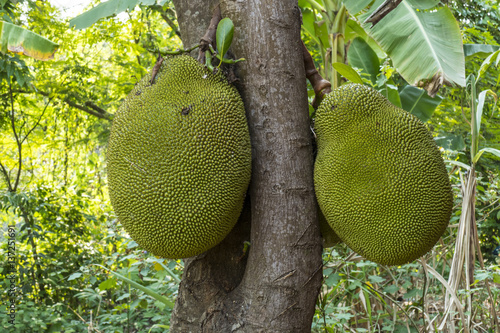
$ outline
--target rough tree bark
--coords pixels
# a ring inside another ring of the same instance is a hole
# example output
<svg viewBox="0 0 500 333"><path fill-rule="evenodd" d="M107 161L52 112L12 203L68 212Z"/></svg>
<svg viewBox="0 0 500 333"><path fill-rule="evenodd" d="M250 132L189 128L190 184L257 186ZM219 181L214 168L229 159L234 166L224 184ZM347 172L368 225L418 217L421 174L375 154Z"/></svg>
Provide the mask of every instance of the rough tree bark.
<svg viewBox="0 0 500 333"><path fill-rule="evenodd" d="M236 26L232 49L235 55L247 60L238 64L238 88L244 100L251 135L253 160L251 181L247 208L235 229L219 246L197 257L186 260L184 274L171 321L171 332L309 332L322 276L321 245L313 186L313 157L308 112L306 84L300 37L300 11L295 0L272 1L268 0L222 0L222 16L231 18ZM186 48L198 43L208 25L216 0L174 0L183 41ZM251 220L250 249L247 255L244 251L244 240L248 238L249 219Z"/></svg>

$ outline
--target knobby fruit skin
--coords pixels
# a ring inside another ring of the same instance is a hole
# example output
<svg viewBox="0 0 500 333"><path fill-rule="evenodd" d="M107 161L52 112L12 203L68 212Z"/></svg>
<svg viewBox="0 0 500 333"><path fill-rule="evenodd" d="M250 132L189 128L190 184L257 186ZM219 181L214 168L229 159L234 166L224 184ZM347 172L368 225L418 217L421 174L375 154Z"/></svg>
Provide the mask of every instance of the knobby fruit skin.
<svg viewBox="0 0 500 333"><path fill-rule="evenodd" d="M218 244L229 232L235 224L241 211L251 172L251 149L249 133L243 103L236 89L228 84L222 73L213 74L189 56L178 56L165 59L153 83L149 83L152 75L147 75L137 84L120 107L113 121L107 153L108 182L111 202L119 220L130 235L140 246L158 256L169 258L184 258L199 254Z"/></svg>
<svg viewBox="0 0 500 333"><path fill-rule="evenodd" d="M318 149L314 172L315 190L319 205L332 229L353 251L376 263L391 265L399 265L415 260L429 251L439 239L448 225L453 203L452 190L444 163L432 136L421 121L409 113L392 105L386 98L371 88L357 84L347 84L333 91L325 99L316 112L315 125Z"/></svg>

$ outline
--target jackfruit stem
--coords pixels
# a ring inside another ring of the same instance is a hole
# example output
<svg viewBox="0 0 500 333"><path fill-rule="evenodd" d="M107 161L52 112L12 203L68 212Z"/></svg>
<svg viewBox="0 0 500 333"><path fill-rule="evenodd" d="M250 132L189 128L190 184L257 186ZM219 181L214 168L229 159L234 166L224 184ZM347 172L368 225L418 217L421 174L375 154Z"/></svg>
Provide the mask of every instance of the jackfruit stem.
<svg viewBox="0 0 500 333"><path fill-rule="evenodd" d="M200 42L200 46L198 58L198 61L203 64L205 63L205 51L209 51L210 45L214 46L216 42L216 33L217 27L222 18L220 7L219 3L214 9L212 17L208 28L206 31L205 35L201 38Z"/></svg>
<svg viewBox="0 0 500 333"><path fill-rule="evenodd" d="M311 55L302 40L302 46L304 62L305 72L307 78L313 87L315 93L315 97L312 104L315 110L318 106L325 95L331 92L331 86L330 82L326 80L320 75L315 66Z"/></svg>

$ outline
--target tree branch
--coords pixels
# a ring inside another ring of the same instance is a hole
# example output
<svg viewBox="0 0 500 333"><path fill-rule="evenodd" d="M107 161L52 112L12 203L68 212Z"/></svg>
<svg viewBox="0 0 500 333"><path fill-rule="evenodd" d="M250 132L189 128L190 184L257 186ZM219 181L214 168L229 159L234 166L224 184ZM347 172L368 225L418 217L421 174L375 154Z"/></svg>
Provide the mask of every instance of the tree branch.
<svg viewBox="0 0 500 333"><path fill-rule="evenodd" d="M3 164L0 161L0 167L7 183L8 189L9 192L13 192L12 186L10 180L9 174Z"/></svg>
<svg viewBox="0 0 500 333"><path fill-rule="evenodd" d="M102 113L97 111L91 110L91 109L81 105L77 104L74 102L68 99L64 99L64 102L73 107L94 116L99 117L97 118L104 119L110 121L112 120L113 116L112 114L106 112Z"/></svg>
<svg viewBox="0 0 500 333"><path fill-rule="evenodd" d="M84 105L76 104L78 103L71 101L68 97L61 100L71 106L92 115L105 120L111 121L113 117L113 114L109 113L92 102L88 101L85 102ZM49 97L50 95L49 93L41 91L36 91L43 96ZM32 93L25 90L17 90L12 92L23 93Z"/></svg>
<svg viewBox="0 0 500 333"><path fill-rule="evenodd" d="M209 45L215 46L216 38L216 32L218 24L222 18L221 12L220 5L217 5L214 9L213 13L208 29L206 30L205 35L201 38L200 43L199 53L198 60L203 63L205 62L205 51L209 50Z"/></svg>
<svg viewBox="0 0 500 333"><path fill-rule="evenodd" d="M13 92L11 84L11 80L9 77L9 93L11 105L11 111L10 115L11 121L11 125L17 146L18 150L18 168L17 173L13 187L11 187L11 192L15 192L17 189L19 183L22 167L22 144L19 139L19 137L17 133L15 124L14 105Z"/></svg>
<svg viewBox="0 0 500 333"><path fill-rule="evenodd" d="M364 22L365 23L372 23L372 27L378 23L380 21L399 5L402 1L403 0L386 0L383 4L378 7Z"/></svg>
<svg viewBox="0 0 500 333"><path fill-rule="evenodd" d="M313 87L315 93L315 97L313 101L313 107L316 109L319 105L325 94L331 93L331 86L330 82L324 79L318 72L314 64L312 57L306 47L302 41L302 47L304 63L305 71L307 79L308 79Z"/></svg>
<svg viewBox="0 0 500 333"><path fill-rule="evenodd" d="M151 8L151 9L158 12L161 16L166 22L178 37L181 37L180 33L175 23L168 17L167 13L163 8L162 6L158 5L154 5L149 7Z"/></svg>
<svg viewBox="0 0 500 333"><path fill-rule="evenodd" d="M52 96L46 104L42 112L42 113L33 127L29 130L21 141L21 144L26 140L31 133L39 124L42 118L45 113L45 112L53 99L53 97Z"/></svg>

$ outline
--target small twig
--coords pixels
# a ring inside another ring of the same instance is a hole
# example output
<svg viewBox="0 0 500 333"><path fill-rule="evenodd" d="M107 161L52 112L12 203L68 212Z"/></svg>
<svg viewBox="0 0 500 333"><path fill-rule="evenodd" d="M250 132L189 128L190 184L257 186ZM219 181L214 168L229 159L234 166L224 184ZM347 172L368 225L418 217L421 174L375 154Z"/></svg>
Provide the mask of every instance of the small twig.
<svg viewBox="0 0 500 333"><path fill-rule="evenodd" d="M159 54L155 64L152 70L151 78L150 80L150 84L153 85L157 74L164 60L164 59L159 52Z"/></svg>
<svg viewBox="0 0 500 333"><path fill-rule="evenodd" d="M403 0L386 0L383 4L378 7L364 22L365 23L372 23L372 27L378 23L380 21L399 5L402 1Z"/></svg>
<svg viewBox="0 0 500 333"><path fill-rule="evenodd" d="M185 53L189 53L200 46L200 44L196 44L196 45L188 49L178 49L173 51L167 50L157 50L149 49L147 50L153 53L159 52L162 56L169 55L179 55Z"/></svg>
<svg viewBox="0 0 500 333"><path fill-rule="evenodd" d="M313 101L313 107L316 109L319 105L325 94L331 93L331 86L330 82L326 80L320 75L315 66L312 57L306 47L302 41L302 48L303 52L304 64L306 76L309 81L313 87L315 93L315 97Z"/></svg>
<svg viewBox="0 0 500 333"><path fill-rule="evenodd" d="M13 192L12 186L10 180L9 174L3 164L0 161L0 167L7 183L8 189L9 192Z"/></svg>
<svg viewBox="0 0 500 333"><path fill-rule="evenodd" d="M214 10L208 29L206 31L205 35L201 38L200 43L200 47L199 51L198 60L201 63L205 63L205 51L209 51L210 45L214 46L216 41L216 32L218 24L222 19L220 5L217 5Z"/></svg>
<svg viewBox="0 0 500 333"><path fill-rule="evenodd" d="M43 110L42 113L33 127L29 130L21 141L21 144L26 140L31 133L39 124L44 114L54 97L50 97Z"/></svg>
<svg viewBox="0 0 500 333"><path fill-rule="evenodd" d="M86 324L88 323L73 309L68 305L66 305L77 317ZM101 333L99 330L93 327L91 329L96 332ZM91 322L90 326L92 324Z"/></svg>
<svg viewBox="0 0 500 333"><path fill-rule="evenodd" d="M11 80L9 77L9 93L11 105L11 111L10 115L11 121L11 125L17 146L18 150L18 167L17 174L15 180L14 186L11 189L14 193L17 189L20 179L22 167L22 144L16 130L15 122L13 93L11 84Z"/></svg>

